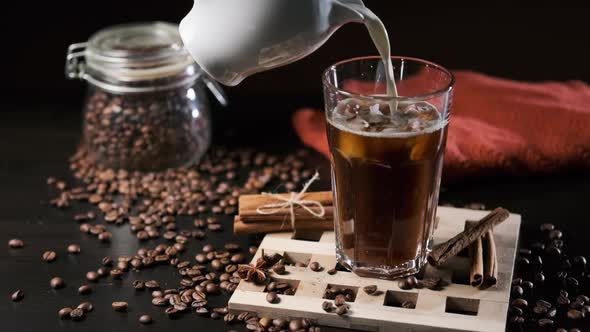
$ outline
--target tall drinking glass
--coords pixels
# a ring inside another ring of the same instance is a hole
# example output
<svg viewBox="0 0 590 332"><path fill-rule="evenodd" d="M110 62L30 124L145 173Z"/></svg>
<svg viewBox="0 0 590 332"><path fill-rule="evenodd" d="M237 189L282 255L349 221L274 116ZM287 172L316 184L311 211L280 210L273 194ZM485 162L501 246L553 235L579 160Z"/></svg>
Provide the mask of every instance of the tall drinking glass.
<svg viewBox="0 0 590 332"><path fill-rule="evenodd" d="M342 61L328 68L323 75L328 140L331 154L332 184L335 214L336 252L339 263L361 276L391 279L415 273L422 267L431 248L450 110L454 77L448 70L431 62L407 57L392 57L395 78L399 97L388 97L386 93L385 70L380 57L364 57Z"/></svg>

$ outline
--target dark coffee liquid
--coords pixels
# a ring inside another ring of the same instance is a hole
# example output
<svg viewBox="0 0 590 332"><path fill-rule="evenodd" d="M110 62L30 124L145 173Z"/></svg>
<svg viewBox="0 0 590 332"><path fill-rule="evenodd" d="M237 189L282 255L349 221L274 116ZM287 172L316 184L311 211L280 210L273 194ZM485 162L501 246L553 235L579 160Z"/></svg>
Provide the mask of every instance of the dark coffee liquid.
<svg viewBox="0 0 590 332"><path fill-rule="evenodd" d="M388 270L396 266L425 258L425 249L431 236L435 216L446 135L446 124L432 105L426 103L407 105L391 116L387 106L360 106L349 100L345 105L339 105L328 117L327 131L332 157L333 187L335 198L335 219L339 253L359 274L363 274L363 267L376 267Z"/></svg>

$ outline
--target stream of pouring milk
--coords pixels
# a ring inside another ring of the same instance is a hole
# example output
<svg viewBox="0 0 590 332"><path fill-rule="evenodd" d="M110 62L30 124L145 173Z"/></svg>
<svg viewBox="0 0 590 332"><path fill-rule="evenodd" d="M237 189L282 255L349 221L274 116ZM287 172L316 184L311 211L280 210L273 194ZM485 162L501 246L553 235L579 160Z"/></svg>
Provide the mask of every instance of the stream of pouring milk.
<svg viewBox="0 0 590 332"><path fill-rule="evenodd" d="M377 50L382 59L385 69L386 92L388 97L398 97L398 93L396 87L393 69L393 65L391 59L391 51L389 39L387 31L382 21L368 8L363 5L357 5L353 4L348 6L359 13L364 17L363 22L366 27ZM394 100L389 103L392 111L397 109L397 101Z"/></svg>

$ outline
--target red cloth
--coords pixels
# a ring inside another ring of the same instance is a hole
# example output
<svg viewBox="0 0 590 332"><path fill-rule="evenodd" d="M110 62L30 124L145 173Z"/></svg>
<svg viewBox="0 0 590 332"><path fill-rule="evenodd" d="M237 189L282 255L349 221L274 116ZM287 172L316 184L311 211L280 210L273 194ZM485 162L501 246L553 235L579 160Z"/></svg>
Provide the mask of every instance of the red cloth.
<svg viewBox="0 0 590 332"><path fill-rule="evenodd" d="M507 80L467 71L455 71L456 82L449 128L443 175L445 181L453 181L472 177L502 174L513 174L550 173L558 170L588 168L590 164L590 87L582 81L530 83ZM293 122L296 132L305 144L329 157L329 153L325 131L325 120L323 112L311 109L300 109L293 116Z"/></svg>

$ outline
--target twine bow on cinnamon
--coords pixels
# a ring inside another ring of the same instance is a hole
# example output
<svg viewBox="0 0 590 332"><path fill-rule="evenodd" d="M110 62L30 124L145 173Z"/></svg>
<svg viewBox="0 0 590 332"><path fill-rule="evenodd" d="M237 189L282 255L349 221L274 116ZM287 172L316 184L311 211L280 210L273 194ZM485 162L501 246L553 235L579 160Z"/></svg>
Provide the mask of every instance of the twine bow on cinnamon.
<svg viewBox="0 0 590 332"><path fill-rule="evenodd" d="M319 201L302 199L303 195L305 194L312 183L319 179L319 174L317 170L313 177L307 182L299 193L291 192L289 197L285 197L275 194L263 192L262 195L271 197L283 203L275 203L267 204L257 207L256 212L263 215L270 215L278 213L283 210L288 208L290 213L290 217L292 229L295 229L295 208L297 205L315 217L322 218L325 216L325 208ZM317 211L309 207L318 207ZM283 228L285 220L281 226Z"/></svg>

